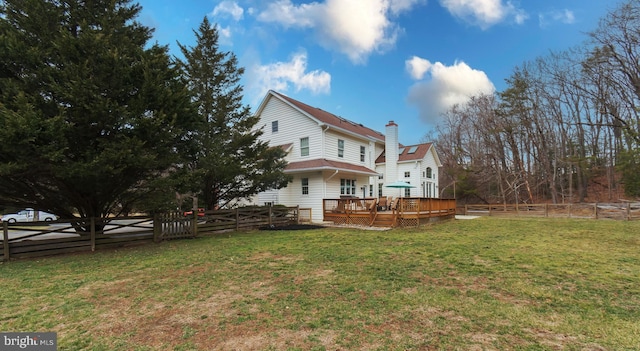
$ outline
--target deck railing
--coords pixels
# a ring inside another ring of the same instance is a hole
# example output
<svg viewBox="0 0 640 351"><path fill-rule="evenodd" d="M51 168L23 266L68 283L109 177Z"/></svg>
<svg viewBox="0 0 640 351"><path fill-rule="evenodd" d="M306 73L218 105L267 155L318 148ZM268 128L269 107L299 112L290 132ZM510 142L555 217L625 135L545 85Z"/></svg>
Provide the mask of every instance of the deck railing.
<svg viewBox="0 0 640 351"><path fill-rule="evenodd" d="M386 202L376 198L357 198L323 199L323 217L325 221L332 221L337 224L356 225L368 226L375 225L377 220L383 218L387 219L391 216L391 226L418 226L431 220L432 217L442 217L455 215L456 203L454 199L424 198L407 197L407 198L386 199Z"/></svg>

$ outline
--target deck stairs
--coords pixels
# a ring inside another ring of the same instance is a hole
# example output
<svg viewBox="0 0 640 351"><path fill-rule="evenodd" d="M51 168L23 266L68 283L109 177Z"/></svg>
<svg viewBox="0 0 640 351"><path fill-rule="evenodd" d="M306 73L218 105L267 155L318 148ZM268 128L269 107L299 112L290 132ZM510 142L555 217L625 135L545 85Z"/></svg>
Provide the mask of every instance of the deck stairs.
<svg viewBox="0 0 640 351"><path fill-rule="evenodd" d="M379 212L377 213L376 213L375 217L372 223L372 226L377 227L393 227L395 223L394 222L394 216L393 212Z"/></svg>

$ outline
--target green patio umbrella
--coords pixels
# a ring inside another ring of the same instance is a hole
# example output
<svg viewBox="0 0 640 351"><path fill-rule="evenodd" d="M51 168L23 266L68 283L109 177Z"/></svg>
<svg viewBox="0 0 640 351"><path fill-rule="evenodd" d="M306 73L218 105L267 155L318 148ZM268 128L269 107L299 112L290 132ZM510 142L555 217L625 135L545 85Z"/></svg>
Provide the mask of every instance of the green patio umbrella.
<svg viewBox="0 0 640 351"><path fill-rule="evenodd" d="M406 182L399 180L398 181L385 185L385 187L403 189L410 188L414 188L417 187ZM400 196L401 198L402 196L402 190Z"/></svg>

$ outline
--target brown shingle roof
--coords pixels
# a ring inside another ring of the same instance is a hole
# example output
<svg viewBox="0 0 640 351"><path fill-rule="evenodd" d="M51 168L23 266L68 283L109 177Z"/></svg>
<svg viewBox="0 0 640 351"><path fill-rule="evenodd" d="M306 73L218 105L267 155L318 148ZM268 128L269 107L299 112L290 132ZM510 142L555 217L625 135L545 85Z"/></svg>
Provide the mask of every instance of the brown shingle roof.
<svg viewBox="0 0 640 351"><path fill-rule="evenodd" d="M304 112L322 122L328 125L346 130L364 137L370 137L378 139L382 141L386 140L384 134L364 126L364 125L350 121L346 119L335 115L319 108L313 107L282 94L274 91L272 93L280 97Z"/></svg>
<svg viewBox="0 0 640 351"><path fill-rule="evenodd" d="M412 161L417 160L421 160L424 158L432 144L433 143L426 143L422 144L413 145L405 146L400 146L403 147L403 152L399 154L398 162ZM375 163L385 163L386 159L385 154L386 154L386 150L376 159ZM414 151L411 154L410 151Z"/></svg>
<svg viewBox="0 0 640 351"><path fill-rule="evenodd" d="M378 173L366 167L338 161L323 159L315 159L311 160L308 160L296 162L290 162L285 169L285 173L290 173L306 171L329 170L340 170L369 175L378 175Z"/></svg>

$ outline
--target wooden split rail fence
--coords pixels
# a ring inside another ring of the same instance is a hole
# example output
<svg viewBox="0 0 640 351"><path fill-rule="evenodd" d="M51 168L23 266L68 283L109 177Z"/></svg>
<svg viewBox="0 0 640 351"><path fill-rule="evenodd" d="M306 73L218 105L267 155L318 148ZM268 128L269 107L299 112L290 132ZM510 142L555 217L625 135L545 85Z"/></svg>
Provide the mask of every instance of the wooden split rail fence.
<svg viewBox="0 0 640 351"><path fill-rule="evenodd" d="M576 218L610 219L623 220L640 220L640 202L633 203L627 202L625 203L580 203L558 204L473 204L465 205L463 211L464 215L493 216L511 216L534 217L553 217Z"/></svg>
<svg viewBox="0 0 640 351"><path fill-rule="evenodd" d="M197 216L185 216L181 213L163 213L152 216L137 216L110 218L105 220L91 218L82 223L78 219L43 222L13 223L3 222L0 240L0 262L15 258L30 258L86 251L90 252L102 249L144 244L177 239L192 238L202 235L210 235L225 231L240 231L266 226L279 226L298 223L298 207L276 207L249 207L227 210L207 211Z"/></svg>

